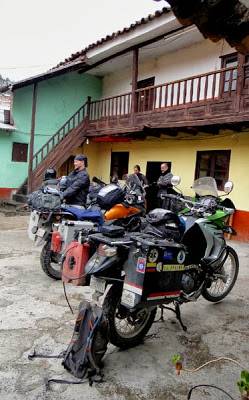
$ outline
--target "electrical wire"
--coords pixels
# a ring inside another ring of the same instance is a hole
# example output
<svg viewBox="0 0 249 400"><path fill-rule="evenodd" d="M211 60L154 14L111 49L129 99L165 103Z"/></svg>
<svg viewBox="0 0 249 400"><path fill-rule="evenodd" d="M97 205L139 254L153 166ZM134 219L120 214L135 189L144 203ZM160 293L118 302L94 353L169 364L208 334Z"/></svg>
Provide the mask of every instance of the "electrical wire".
<svg viewBox="0 0 249 400"><path fill-rule="evenodd" d="M207 384L199 384L201 385L197 385L191 388L188 394L187 399L188 400L192 399L191 398L192 392L196 389L202 387L206 387L213 388L220 391L226 395L226 396L232 400L237 400L235 399L228 393L223 389L218 387L219 386Z"/></svg>

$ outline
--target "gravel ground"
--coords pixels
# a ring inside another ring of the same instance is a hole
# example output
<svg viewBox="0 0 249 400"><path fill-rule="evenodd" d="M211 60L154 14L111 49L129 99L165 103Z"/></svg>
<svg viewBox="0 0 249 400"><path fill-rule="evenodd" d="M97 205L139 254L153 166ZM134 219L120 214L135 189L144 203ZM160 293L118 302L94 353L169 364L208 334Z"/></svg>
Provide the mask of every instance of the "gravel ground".
<svg viewBox="0 0 249 400"><path fill-rule="evenodd" d="M225 389L236 399L240 399L236 386L240 371L238 367L230 363L216 363L193 374L185 372L177 377L170 361L171 357L174 353L183 353L188 367L196 367L209 360L222 356L232 357L249 368L249 333L248 329L249 303L249 270L248 265L249 245L235 242L229 243L238 251L241 267L238 281L232 292L222 303L214 305L202 299L182 306L182 317L189 330L185 334L182 330L171 312L165 313L165 321L154 324L142 345L123 352L110 345L104 360L105 383L90 387L86 384L80 385L52 384L50 390L46 390L44 379L53 378L74 379L63 368L59 359L36 359L30 362L27 356L34 350L47 354L57 354L66 348L71 337L75 318L70 312L66 303L61 282L51 280L44 274L39 264L40 248L34 247L26 235L27 217L8 217L0 216L0 346L0 400L80 400L84 399L95 400L113 399L128 400L185 400L190 387L196 384L203 383L215 384ZM78 288L67 285L67 293L75 312L81 299L90 297L90 288ZM226 399L225 395L218 396L215 391L210 394L198 391L191 399Z"/></svg>

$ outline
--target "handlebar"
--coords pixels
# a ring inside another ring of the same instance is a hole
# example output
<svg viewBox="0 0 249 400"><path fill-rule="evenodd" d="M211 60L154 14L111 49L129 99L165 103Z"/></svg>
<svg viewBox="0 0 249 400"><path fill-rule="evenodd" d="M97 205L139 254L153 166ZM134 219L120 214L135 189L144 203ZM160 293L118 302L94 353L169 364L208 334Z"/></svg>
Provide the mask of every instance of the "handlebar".
<svg viewBox="0 0 249 400"><path fill-rule="evenodd" d="M167 198L172 199L174 199L183 203L193 212L200 213L202 213L214 211L218 209L228 213L231 214L235 211L231 208L228 208L220 205L216 203L212 204L212 206L202 203L189 200L185 199L173 194L162 194L161 197L163 199Z"/></svg>
<svg viewBox="0 0 249 400"><path fill-rule="evenodd" d="M108 185L107 184L95 176L92 178L92 182L94 182L100 185L104 186Z"/></svg>

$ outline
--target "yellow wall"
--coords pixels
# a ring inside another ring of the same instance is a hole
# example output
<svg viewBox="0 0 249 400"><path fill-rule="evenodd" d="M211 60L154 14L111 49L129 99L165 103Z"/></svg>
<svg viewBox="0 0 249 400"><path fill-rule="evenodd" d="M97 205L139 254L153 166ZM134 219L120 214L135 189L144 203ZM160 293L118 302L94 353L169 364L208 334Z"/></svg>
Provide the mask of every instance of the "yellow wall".
<svg viewBox="0 0 249 400"><path fill-rule="evenodd" d="M249 180L247 174L249 174L249 132L237 133L229 131L223 131L219 135L215 136L200 134L198 136L180 137L172 139L168 137L164 139L147 139L144 141L134 141L127 143L95 143L91 142L82 149L89 158L89 166L88 170L91 176L95 175L104 181L109 182L111 151L129 151L129 172L132 173L134 164L140 164L142 172L146 173L146 165L147 161L158 161L167 160L172 162L172 172L176 175L180 175L182 179L181 188L184 194L189 195L193 194L190 187L193 182L194 176L197 151L220 150L231 150L229 177L234 183L234 189L230 197L234 202L237 209L249 211Z"/></svg>

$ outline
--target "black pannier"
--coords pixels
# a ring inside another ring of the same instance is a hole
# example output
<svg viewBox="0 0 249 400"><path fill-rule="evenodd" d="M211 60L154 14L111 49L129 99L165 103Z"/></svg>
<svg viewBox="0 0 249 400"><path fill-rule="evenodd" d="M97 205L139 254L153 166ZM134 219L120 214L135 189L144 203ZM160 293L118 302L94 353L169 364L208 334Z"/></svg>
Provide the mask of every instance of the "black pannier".
<svg viewBox="0 0 249 400"><path fill-rule="evenodd" d="M97 196L97 202L99 206L103 209L107 210L114 206L116 204L121 203L124 199L124 194L123 190L119 186L112 184L106 186L100 190Z"/></svg>

